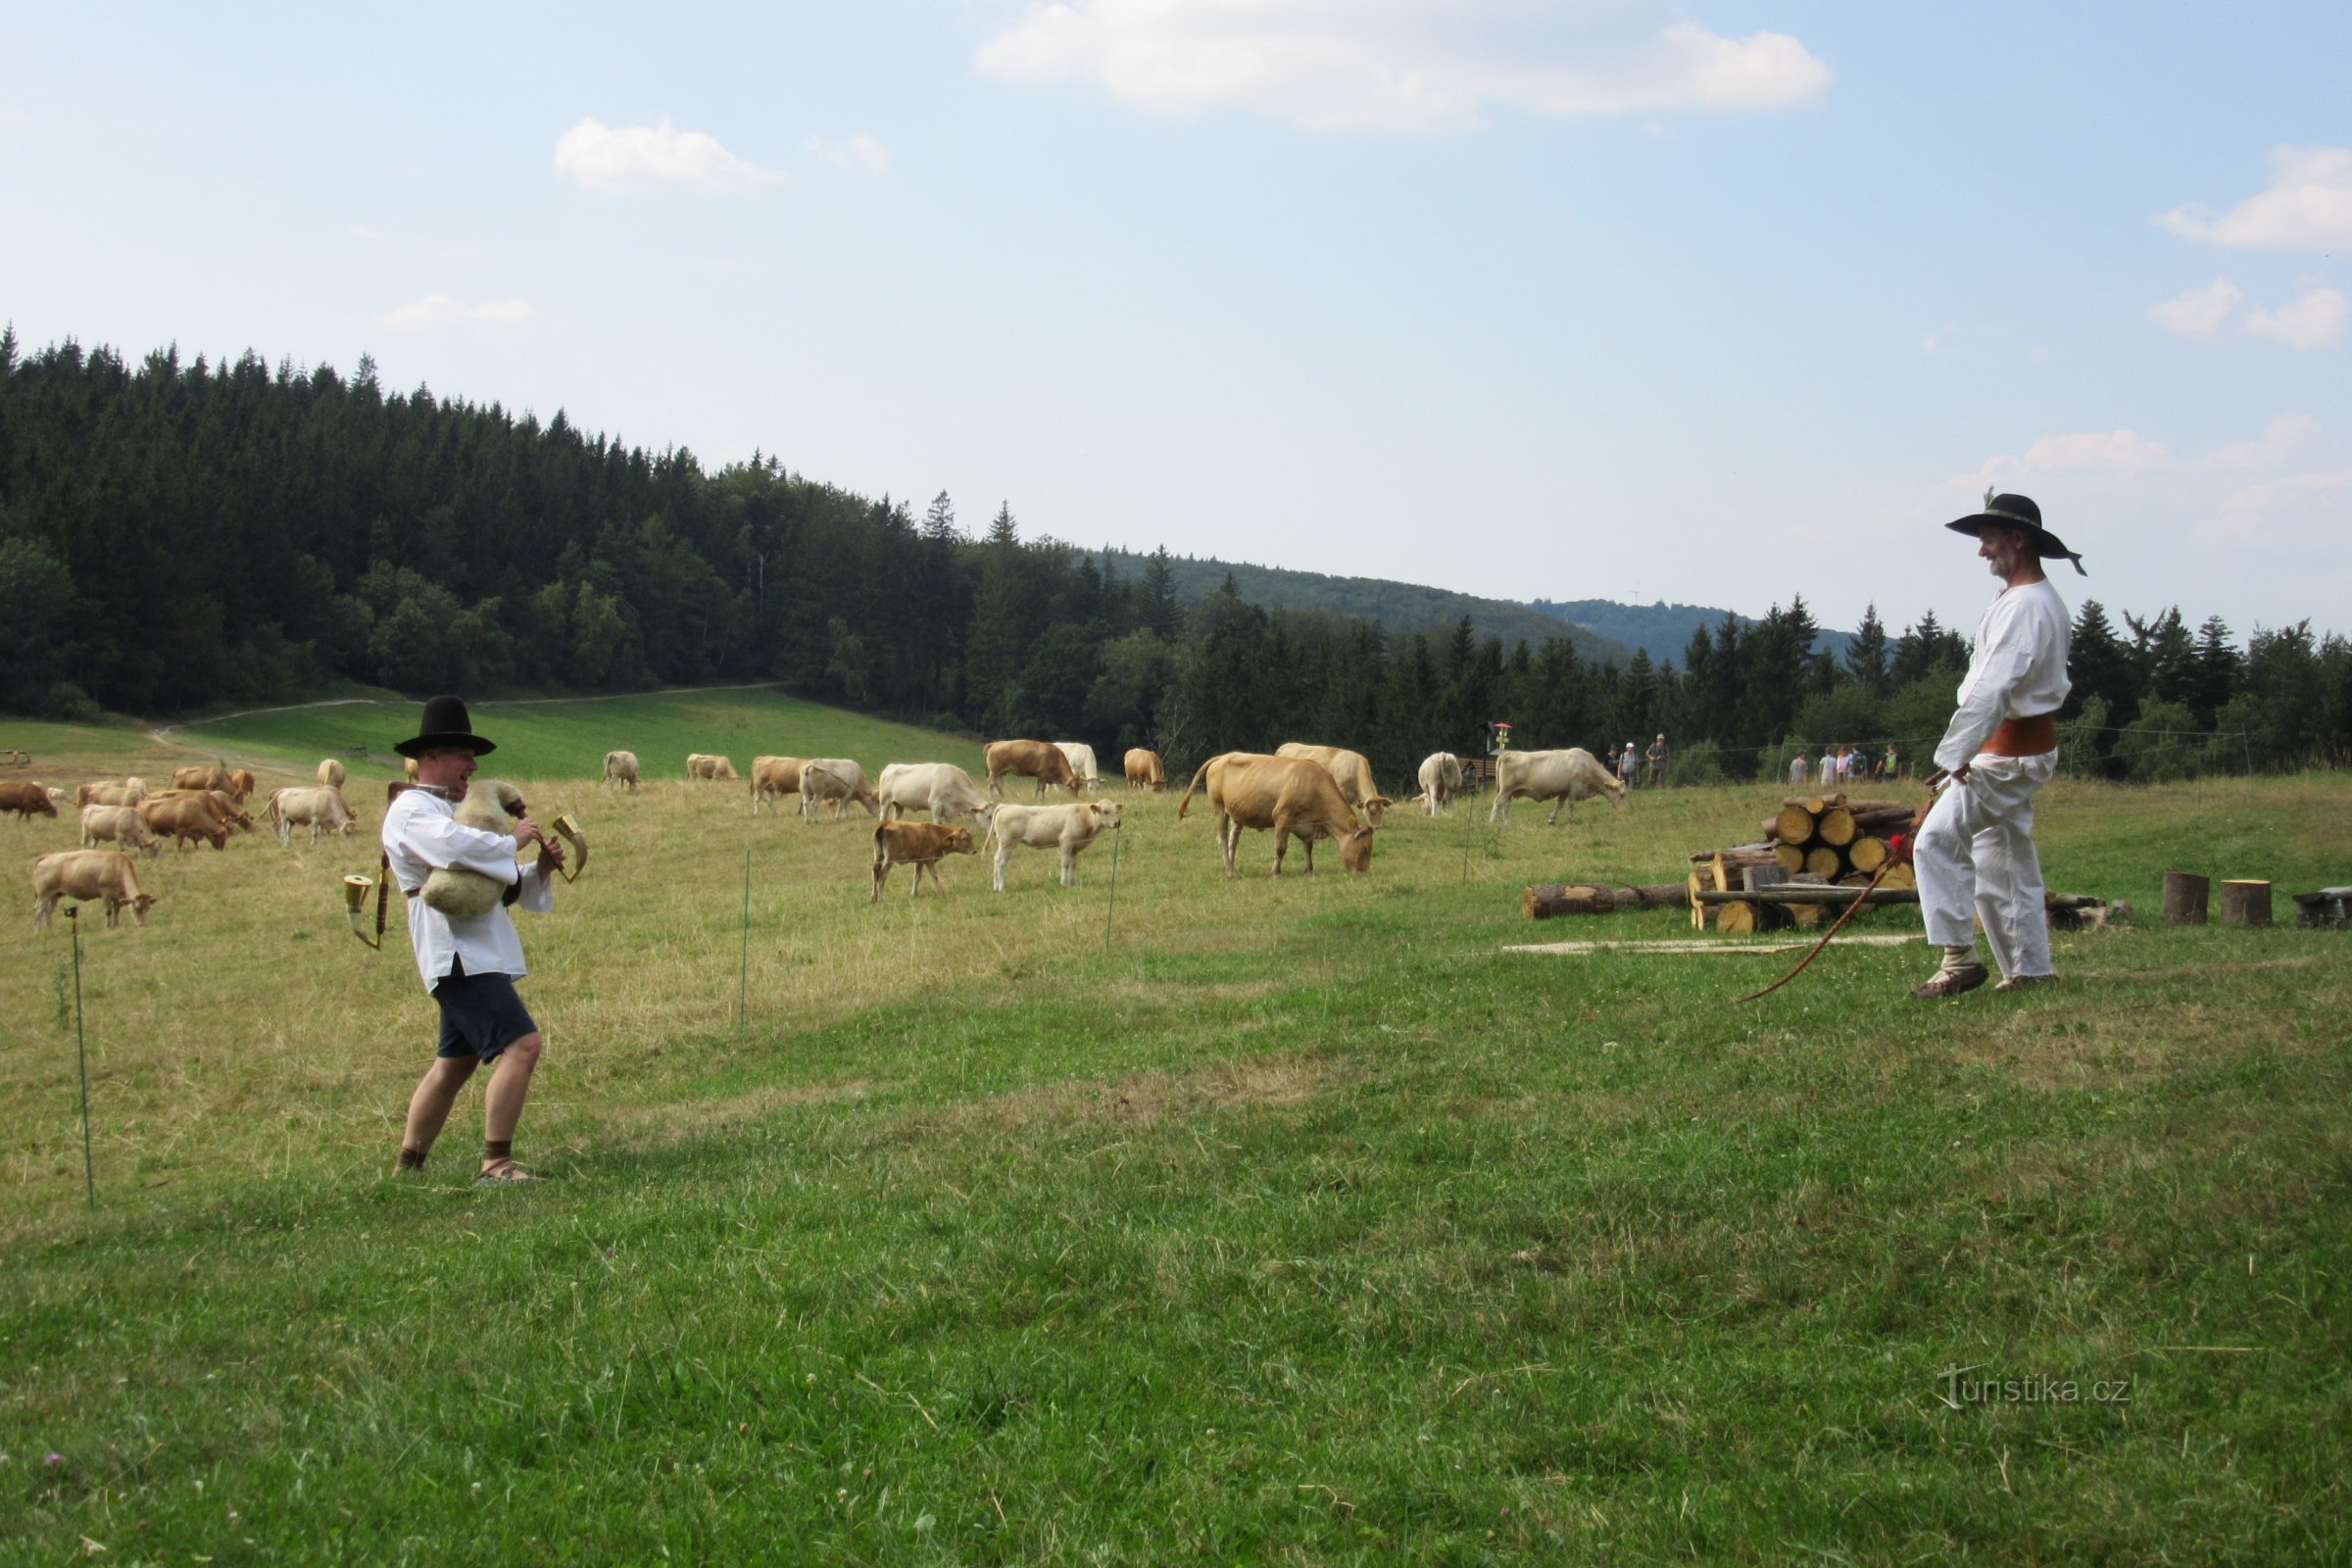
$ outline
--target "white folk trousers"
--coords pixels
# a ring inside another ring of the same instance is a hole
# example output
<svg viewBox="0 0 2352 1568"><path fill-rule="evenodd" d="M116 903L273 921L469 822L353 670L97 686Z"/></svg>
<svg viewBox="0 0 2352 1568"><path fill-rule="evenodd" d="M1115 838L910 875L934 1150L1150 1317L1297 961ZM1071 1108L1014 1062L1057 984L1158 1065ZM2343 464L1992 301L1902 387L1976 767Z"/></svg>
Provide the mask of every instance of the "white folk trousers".
<svg viewBox="0 0 2352 1568"><path fill-rule="evenodd" d="M1996 967L2004 977L2053 974L2042 874L2032 836L2034 795L2057 771L2056 752L2027 759L1981 755L1972 761L1968 781L1945 788L1930 811L1915 843L1915 868L1928 939L1945 948L1974 943L1974 923L1981 919Z"/></svg>

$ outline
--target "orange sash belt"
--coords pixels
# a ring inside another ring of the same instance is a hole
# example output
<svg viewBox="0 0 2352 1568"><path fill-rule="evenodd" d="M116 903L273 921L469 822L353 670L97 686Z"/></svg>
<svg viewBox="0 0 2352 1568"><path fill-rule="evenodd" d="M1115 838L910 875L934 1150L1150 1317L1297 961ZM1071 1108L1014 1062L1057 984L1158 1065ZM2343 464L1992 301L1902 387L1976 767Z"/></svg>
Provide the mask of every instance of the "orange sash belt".
<svg viewBox="0 0 2352 1568"><path fill-rule="evenodd" d="M1983 748L1984 753L2007 758L2019 758L2044 755L2057 750L2055 713L2046 713L2028 717L2016 717L2003 720Z"/></svg>

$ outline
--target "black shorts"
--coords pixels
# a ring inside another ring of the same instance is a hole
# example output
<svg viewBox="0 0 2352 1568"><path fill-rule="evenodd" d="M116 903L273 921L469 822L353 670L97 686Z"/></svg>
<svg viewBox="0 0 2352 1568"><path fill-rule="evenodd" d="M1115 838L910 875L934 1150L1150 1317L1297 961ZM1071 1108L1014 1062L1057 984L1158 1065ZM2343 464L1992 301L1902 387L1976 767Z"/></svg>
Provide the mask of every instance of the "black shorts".
<svg viewBox="0 0 2352 1568"><path fill-rule="evenodd" d="M460 960L453 960L452 974L436 983L432 993L441 1009L441 1028L437 1055L444 1058L475 1057L483 1061L493 1060L515 1040L537 1032L537 1026L518 996L510 977L503 974L466 975Z"/></svg>

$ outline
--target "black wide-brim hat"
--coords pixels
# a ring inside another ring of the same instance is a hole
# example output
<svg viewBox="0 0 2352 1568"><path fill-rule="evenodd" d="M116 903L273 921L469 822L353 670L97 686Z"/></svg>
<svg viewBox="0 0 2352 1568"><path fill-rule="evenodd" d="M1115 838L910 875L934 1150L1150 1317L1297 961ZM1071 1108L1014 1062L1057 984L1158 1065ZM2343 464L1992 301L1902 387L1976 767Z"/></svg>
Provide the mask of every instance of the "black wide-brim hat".
<svg viewBox="0 0 2352 1568"><path fill-rule="evenodd" d="M419 758L431 750L448 747L466 747L479 757L497 749L493 743L471 731L469 717L464 701L454 696L439 696L428 700L423 709L418 736L395 745L394 750L405 758Z"/></svg>
<svg viewBox="0 0 2352 1568"><path fill-rule="evenodd" d="M2031 498L2017 494L1991 494L1988 490L1984 510L1945 524L1951 530L1979 537L1986 526L2000 526L2026 532L2039 559L2068 559L2080 575L2086 575L2081 558L2043 525L2038 507Z"/></svg>

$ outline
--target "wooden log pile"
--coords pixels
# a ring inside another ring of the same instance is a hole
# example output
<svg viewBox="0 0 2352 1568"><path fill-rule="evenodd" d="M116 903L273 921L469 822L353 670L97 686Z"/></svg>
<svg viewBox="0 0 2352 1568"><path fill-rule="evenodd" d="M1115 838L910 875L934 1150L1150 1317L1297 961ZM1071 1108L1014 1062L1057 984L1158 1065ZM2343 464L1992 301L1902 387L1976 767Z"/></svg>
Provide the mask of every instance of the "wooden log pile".
<svg viewBox="0 0 2352 1568"><path fill-rule="evenodd" d="M1917 813L1914 807L1901 802L1850 800L1842 795L1791 798L1763 825L1765 842L1781 866L1792 875L1805 875L1826 884L1862 885L1888 862L1892 835L1909 832ZM1917 885L1909 865L1896 865L1881 886L1906 888Z"/></svg>

